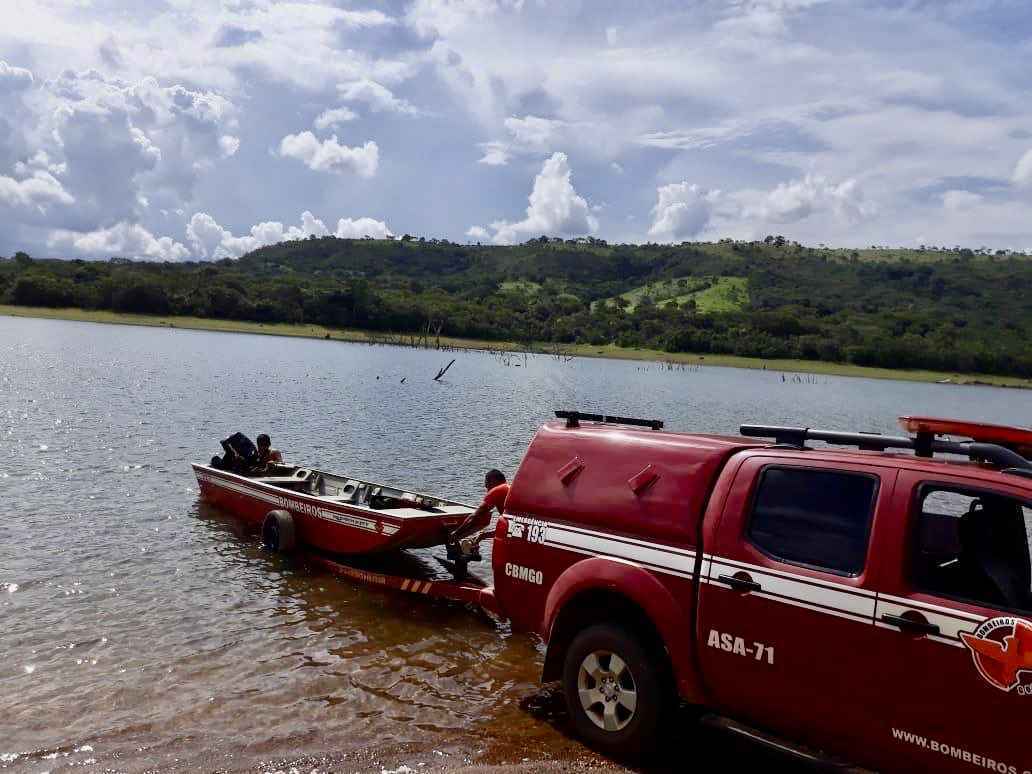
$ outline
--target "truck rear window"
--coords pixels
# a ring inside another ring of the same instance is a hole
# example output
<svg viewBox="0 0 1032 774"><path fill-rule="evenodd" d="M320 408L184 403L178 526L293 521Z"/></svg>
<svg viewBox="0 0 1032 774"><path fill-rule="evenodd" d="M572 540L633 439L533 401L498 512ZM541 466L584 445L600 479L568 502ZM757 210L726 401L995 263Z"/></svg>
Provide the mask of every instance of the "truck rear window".
<svg viewBox="0 0 1032 774"><path fill-rule="evenodd" d="M878 479L871 475L803 468L768 467L763 471L753 505L748 535L756 547L775 559L844 575L857 575L863 570Z"/></svg>

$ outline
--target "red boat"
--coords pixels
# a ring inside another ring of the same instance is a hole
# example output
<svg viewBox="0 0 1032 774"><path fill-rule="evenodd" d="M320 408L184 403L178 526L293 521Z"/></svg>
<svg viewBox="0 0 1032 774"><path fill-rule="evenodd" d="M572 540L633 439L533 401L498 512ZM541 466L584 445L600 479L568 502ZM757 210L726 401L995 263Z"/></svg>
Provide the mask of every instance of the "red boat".
<svg viewBox="0 0 1032 774"><path fill-rule="evenodd" d="M450 532L475 510L472 506L387 486L312 469L281 465L262 475L245 476L199 464L193 464L201 495L205 500L251 524L261 527L264 541L272 548L286 550L298 545L343 555L372 554L407 548L420 548L445 544Z"/></svg>

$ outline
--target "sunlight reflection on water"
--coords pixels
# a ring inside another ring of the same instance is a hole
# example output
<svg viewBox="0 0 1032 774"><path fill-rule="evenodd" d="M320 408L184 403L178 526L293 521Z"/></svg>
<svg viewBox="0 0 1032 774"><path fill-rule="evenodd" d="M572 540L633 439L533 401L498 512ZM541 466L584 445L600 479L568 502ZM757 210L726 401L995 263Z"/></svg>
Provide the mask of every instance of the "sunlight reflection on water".
<svg viewBox="0 0 1032 774"><path fill-rule="evenodd" d="M0 686L4 766L40 770L57 758L138 771L149 766L214 768L220 754L243 768L269 758L465 734L534 688L540 669L540 649L529 639L463 608L351 586L267 553L231 519L199 504L188 462L208 459L232 431L269 432L289 459L466 501L477 500L484 469L497 466L512 474L535 428L558 407L665 418L668 428L731 432L744 420L895 432L894 417L911 411L1002 422L1028 421L1032 394L1020 391L821 377L813 384L782 383L777 373L710 368L684 372L630 362L529 357L516 368L489 354L432 352L325 342L0 317L0 473L8 518L0 548L0 612L4 623ZM457 361L441 384L431 378L452 356Z"/></svg>

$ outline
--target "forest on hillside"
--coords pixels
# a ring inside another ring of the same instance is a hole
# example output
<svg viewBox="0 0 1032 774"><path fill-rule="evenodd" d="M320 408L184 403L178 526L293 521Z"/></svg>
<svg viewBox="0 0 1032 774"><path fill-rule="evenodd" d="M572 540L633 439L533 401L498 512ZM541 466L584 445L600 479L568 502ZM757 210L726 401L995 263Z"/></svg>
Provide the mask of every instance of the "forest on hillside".
<svg viewBox="0 0 1032 774"><path fill-rule="evenodd" d="M536 239L515 247L461 245L439 240L360 240L314 237L265 247L237 259L192 263L38 260L22 253L0 260L0 302L24 306L73 307L159 315L184 315L265 322L309 323L396 333L435 330L443 335L515 342L527 346L550 342L654 348L674 352L723 353L766 358L799 358L895 368L916 368L1032 377L1032 259L1022 255L961 250L852 251L805 247L780 238L757 242L609 245L599 240Z"/></svg>

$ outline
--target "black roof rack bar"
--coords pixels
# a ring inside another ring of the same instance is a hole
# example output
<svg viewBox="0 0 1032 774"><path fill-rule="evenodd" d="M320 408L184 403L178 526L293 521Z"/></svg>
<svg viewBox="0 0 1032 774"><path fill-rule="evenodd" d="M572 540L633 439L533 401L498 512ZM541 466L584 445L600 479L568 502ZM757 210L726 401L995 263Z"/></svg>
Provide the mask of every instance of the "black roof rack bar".
<svg viewBox="0 0 1032 774"><path fill-rule="evenodd" d="M933 453L962 455L976 461L983 461L1004 468L1014 468L1032 470L1032 462L1006 447L994 444L935 440L919 434L916 438L863 433L832 431L809 428L760 425L741 425L740 434L749 437L772 438L779 444L802 448L806 440L819 440L833 445L854 446L866 451L883 451L887 449L910 449L923 456L929 456Z"/></svg>
<svg viewBox="0 0 1032 774"><path fill-rule="evenodd" d="M645 427L655 430L663 429L664 424L663 420L632 418L563 410L558 410L554 412L557 418L567 420L567 427L578 427L580 421L585 421Z"/></svg>

